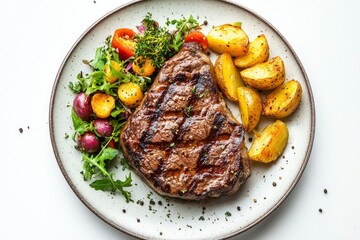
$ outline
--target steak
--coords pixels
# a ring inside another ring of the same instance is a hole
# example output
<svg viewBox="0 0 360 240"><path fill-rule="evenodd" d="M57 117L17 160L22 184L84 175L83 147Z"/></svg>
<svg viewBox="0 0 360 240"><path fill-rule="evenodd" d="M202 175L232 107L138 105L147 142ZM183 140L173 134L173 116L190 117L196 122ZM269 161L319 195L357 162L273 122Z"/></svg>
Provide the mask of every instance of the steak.
<svg viewBox="0 0 360 240"><path fill-rule="evenodd" d="M136 173L155 191L161 195L186 199L197 200L231 194L237 191L242 183L250 176L250 163L244 141L244 128L234 117L226 105L224 98L216 86L213 66L207 55L203 53L200 46L196 43L185 43L179 53L166 62L139 106L128 120L123 129L120 138L120 142L123 153Z"/></svg>

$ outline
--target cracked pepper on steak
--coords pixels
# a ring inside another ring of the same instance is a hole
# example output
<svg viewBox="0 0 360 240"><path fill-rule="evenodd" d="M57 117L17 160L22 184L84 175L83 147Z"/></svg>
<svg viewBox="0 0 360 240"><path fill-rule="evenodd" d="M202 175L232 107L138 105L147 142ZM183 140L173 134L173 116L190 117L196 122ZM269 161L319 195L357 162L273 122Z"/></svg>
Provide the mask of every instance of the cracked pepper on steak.
<svg viewBox="0 0 360 240"><path fill-rule="evenodd" d="M185 43L179 53L174 56L166 62L139 106L128 120L122 131L120 138L121 147L125 156L137 174L154 190L161 195L186 199L197 200L231 194L237 191L242 183L250 176L250 164L244 141L245 134L242 126L234 117L227 107L223 97L215 83L215 76L212 63L197 43Z"/></svg>

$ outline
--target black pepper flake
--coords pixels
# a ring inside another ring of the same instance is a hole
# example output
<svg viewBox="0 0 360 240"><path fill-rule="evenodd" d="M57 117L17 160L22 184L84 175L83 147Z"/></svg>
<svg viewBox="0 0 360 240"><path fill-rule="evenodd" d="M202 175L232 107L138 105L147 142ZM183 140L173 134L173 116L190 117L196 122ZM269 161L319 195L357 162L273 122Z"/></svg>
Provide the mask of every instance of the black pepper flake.
<svg viewBox="0 0 360 240"><path fill-rule="evenodd" d="M324 211L320 208L319 207L319 212L322 213Z"/></svg>
<svg viewBox="0 0 360 240"><path fill-rule="evenodd" d="M158 234L163 235L163 233L161 232Z"/></svg>
<svg viewBox="0 0 360 240"><path fill-rule="evenodd" d="M277 184L278 183L274 182L272 184L275 188Z"/></svg>
<svg viewBox="0 0 360 240"><path fill-rule="evenodd" d="M249 139L249 142L252 142L253 138L251 137L249 137L248 141Z"/></svg>
<svg viewBox="0 0 360 240"><path fill-rule="evenodd" d="M124 212L122 213L126 213L126 210L125 209L121 210Z"/></svg>
<svg viewBox="0 0 360 240"><path fill-rule="evenodd" d="M199 218L199 222L200 220L203 221L205 220L204 216L200 216Z"/></svg>
<svg viewBox="0 0 360 240"><path fill-rule="evenodd" d="M23 128L19 128L19 132L22 133L23 133Z"/></svg>
<svg viewBox="0 0 360 240"><path fill-rule="evenodd" d="M162 205L162 201L159 200L158 203L161 207Z"/></svg>
<svg viewBox="0 0 360 240"><path fill-rule="evenodd" d="M237 210L240 211L241 209L241 207L239 206L237 206Z"/></svg>
<svg viewBox="0 0 360 240"><path fill-rule="evenodd" d="M138 224L140 221L140 219L138 217L137 220Z"/></svg>
<svg viewBox="0 0 360 240"><path fill-rule="evenodd" d="M327 191L328 192L326 188L324 190L325 195L326 193L327 195Z"/></svg>
<svg viewBox="0 0 360 240"><path fill-rule="evenodd" d="M155 205L155 202L152 198L149 203L152 205Z"/></svg>
<svg viewBox="0 0 360 240"><path fill-rule="evenodd" d="M292 146L291 148L294 149L296 147Z"/></svg>

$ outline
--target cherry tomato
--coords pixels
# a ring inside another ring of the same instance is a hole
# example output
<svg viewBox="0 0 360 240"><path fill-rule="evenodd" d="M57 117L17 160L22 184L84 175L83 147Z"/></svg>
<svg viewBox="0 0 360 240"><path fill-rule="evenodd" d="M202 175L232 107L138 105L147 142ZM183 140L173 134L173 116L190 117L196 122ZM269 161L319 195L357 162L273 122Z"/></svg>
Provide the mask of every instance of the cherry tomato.
<svg viewBox="0 0 360 240"><path fill-rule="evenodd" d="M201 46L204 52L208 49L208 41L205 35L199 31L192 31L185 37L184 41L187 42L198 42Z"/></svg>
<svg viewBox="0 0 360 240"><path fill-rule="evenodd" d="M111 139L107 146L108 147L116 149L117 148L116 143L114 139Z"/></svg>
<svg viewBox="0 0 360 240"><path fill-rule="evenodd" d="M125 60L129 58L130 57L134 56L136 43L132 40L136 34L134 31L128 28L118 28L114 33L112 40L112 46L118 50L119 56L121 60Z"/></svg>

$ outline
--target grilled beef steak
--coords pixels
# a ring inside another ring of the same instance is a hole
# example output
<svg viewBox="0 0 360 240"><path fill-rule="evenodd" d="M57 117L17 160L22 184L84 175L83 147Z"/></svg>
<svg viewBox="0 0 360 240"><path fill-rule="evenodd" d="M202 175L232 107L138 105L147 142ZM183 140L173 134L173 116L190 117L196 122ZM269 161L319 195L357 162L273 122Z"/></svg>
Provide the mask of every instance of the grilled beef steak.
<svg viewBox="0 0 360 240"><path fill-rule="evenodd" d="M241 124L233 117L215 83L212 63L197 43L185 43L179 53L166 62L140 105L123 128L120 139L122 150L129 163L140 176L159 194L178 198L199 200L209 197L215 197L236 192L240 186L250 175L250 164L244 142L244 130Z"/></svg>

